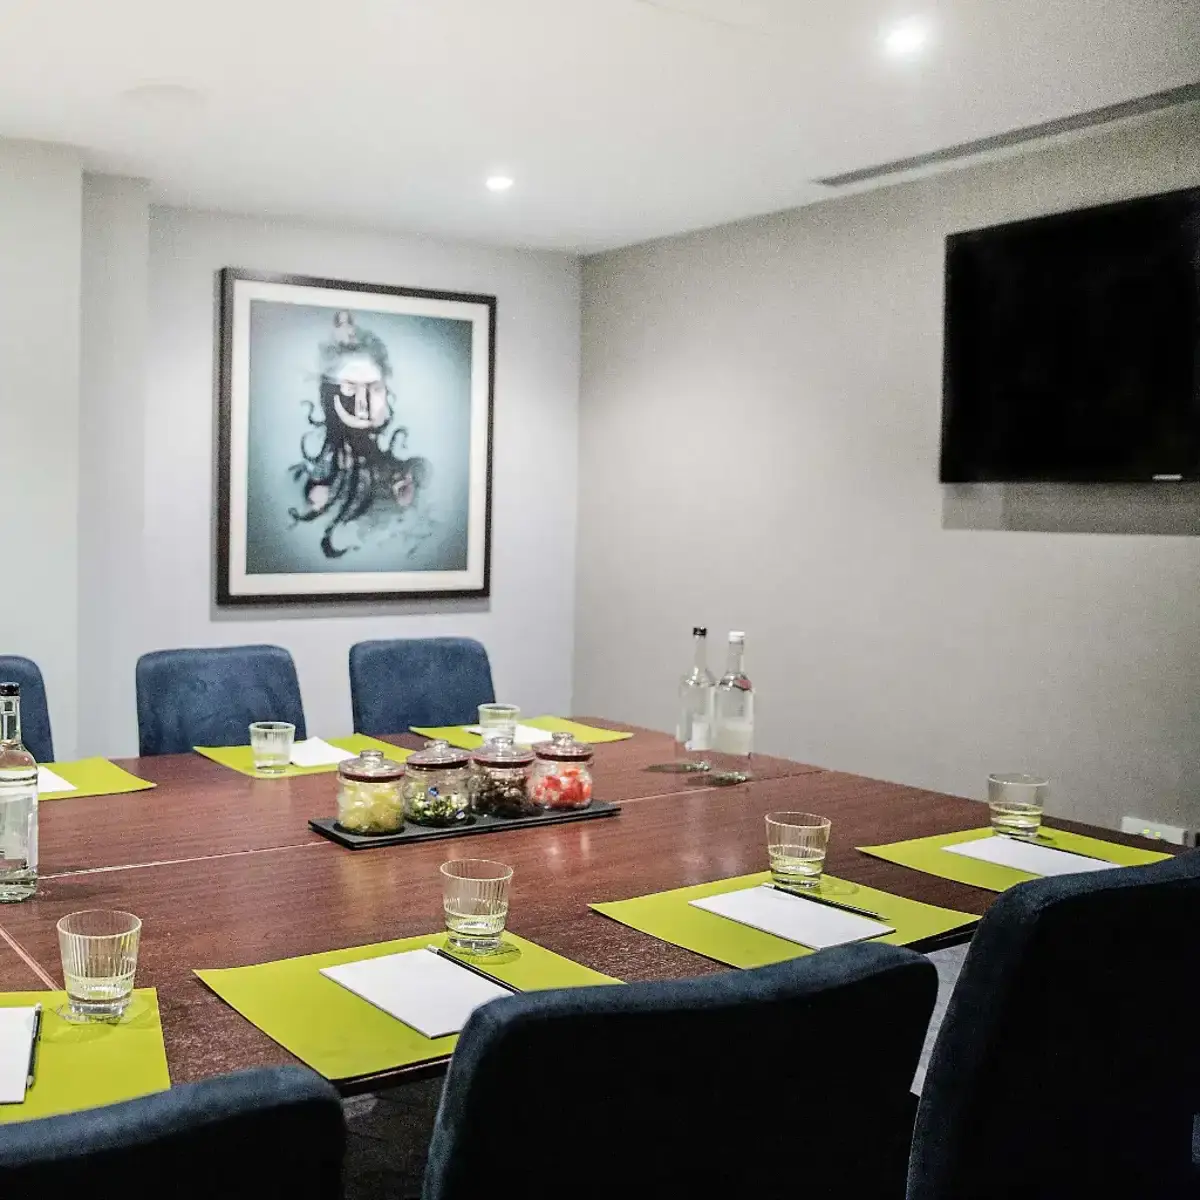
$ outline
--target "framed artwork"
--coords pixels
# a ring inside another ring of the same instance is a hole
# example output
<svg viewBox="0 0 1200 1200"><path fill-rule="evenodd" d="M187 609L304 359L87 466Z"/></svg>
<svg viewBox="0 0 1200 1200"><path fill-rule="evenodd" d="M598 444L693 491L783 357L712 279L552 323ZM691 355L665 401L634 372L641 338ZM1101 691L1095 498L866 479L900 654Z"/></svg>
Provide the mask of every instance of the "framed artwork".
<svg viewBox="0 0 1200 1200"><path fill-rule="evenodd" d="M421 290L229 269L222 270L218 460L217 603L227 605L459 596L489 595L492 432L496 299L488 296Z"/></svg>

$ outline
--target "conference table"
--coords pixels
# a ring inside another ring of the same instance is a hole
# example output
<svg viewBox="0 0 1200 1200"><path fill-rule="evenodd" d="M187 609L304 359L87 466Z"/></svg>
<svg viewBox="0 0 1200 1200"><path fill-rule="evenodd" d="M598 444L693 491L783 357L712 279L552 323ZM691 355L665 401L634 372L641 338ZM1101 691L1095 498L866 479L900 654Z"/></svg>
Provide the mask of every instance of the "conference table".
<svg viewBox="0 0 1200 1200"><path fill-rule="evenodd" d="M978 802L767 756L755 756L753 781L730 787L715 787L702 776L649 770L674 756L671 736L600 718L580 718L596 725L634 732L632 739L596 747L594 795L623 806L615 817L359 851L344 849L310 830L308 820L336 813L335 773L258 781L194 754L117 761L157 788L132 794L48 801L40 808L41 886L33 901L0 907L0 990L62 988L55 922L69 911L100 907L133 911L144 921L137 985L157 988L171 1079L177 1083L251 1067L294 1062L294 1058L205 987L192 970L239 966L434 932L443 927L439 864L451 857L490 857L514 866L508 929L562 955L626 981L692 976L729 968L590 911L588 905L745 874L766 868L764 813L781 808L817 812L833 820L827 870L839 877L932 904L982 915L996 894L867 856L854 847L986 826L987 807ZM444 1061L349 1081L340 1085L346 1095L402 1084L444 1069ZM1057 819L1056 826L1135 846L1164 849L1159 843ZM413 749L424 742L404 733L384 740ZM936 943L969 939L969 927Z"/></svg>

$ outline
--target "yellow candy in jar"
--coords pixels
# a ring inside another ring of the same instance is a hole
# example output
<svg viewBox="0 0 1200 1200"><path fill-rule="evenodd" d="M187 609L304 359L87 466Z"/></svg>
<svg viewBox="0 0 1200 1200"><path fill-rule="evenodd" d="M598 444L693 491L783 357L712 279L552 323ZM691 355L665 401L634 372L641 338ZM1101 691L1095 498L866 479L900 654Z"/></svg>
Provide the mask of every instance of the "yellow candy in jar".
<svg viewBox="0 0 1200 1200"><path fill-rule="evenodd" d="M346 831L359 834L393 833L402 829L404 824L404 804L401 785L405 770L401 765L386 758L380 750L368 749L357 758L339 764L338 825Z"/></svg>

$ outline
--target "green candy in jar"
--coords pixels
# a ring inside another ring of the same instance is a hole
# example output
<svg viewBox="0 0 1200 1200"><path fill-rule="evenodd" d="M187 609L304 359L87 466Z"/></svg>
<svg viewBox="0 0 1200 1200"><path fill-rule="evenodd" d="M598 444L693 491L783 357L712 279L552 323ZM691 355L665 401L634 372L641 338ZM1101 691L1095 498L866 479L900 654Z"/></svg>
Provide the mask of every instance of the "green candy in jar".
<svg viewBox="0 0 1200 1200"><path fill-rule="evenodd" d="M469 807L468 779L470 758L466 752L452 747L443 739L430 742L407 760L403 791L404 806L407 817L413 823L426 826L444 827L467 823L472 820Z"/></svg>

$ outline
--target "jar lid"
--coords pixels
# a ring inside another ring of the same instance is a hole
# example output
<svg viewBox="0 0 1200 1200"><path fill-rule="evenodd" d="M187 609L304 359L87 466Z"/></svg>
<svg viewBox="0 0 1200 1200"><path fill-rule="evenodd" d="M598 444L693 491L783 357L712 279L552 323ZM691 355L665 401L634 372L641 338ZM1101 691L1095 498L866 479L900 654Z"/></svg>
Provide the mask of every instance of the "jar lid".
<svg viewBox="0 0 1200 1200"><path fill-rule="evenodd" d="M534 748L536 754L539 759L557 761L577 761L588 760L594 755L594 748L589 744L578 742L570 732L555 732L550 741L538 743Z"/></svg>
<svg viewBox="0 0 1200 1200"><path fill-rule="evenodd" d="M517 767L527 765L533 762L534 752L529 748L517 746L512 738L500 737L491 740L475 751L473 758L476 763L487 766L502 767Z"/></svg>
<svg viewBox="0 0 1200 1200"><path fill-rule="evenodd" d="M404 766L400 763L385 757L382 751L377 749L364 749L358 757L342 761L338 766L338 773L342 778L365 782L386 782L396 780L402 777L405 771Z"/></svg>
<svg viewBox="0 0 1200 1200"><path fill-rule="evenodd" d="M429 770L462 767L468 765L470 758L468 752L452 747L445 739L437 739L427 743L423 749L410 756L406 761L407 767L415 767L422 770Z"/></svg>

